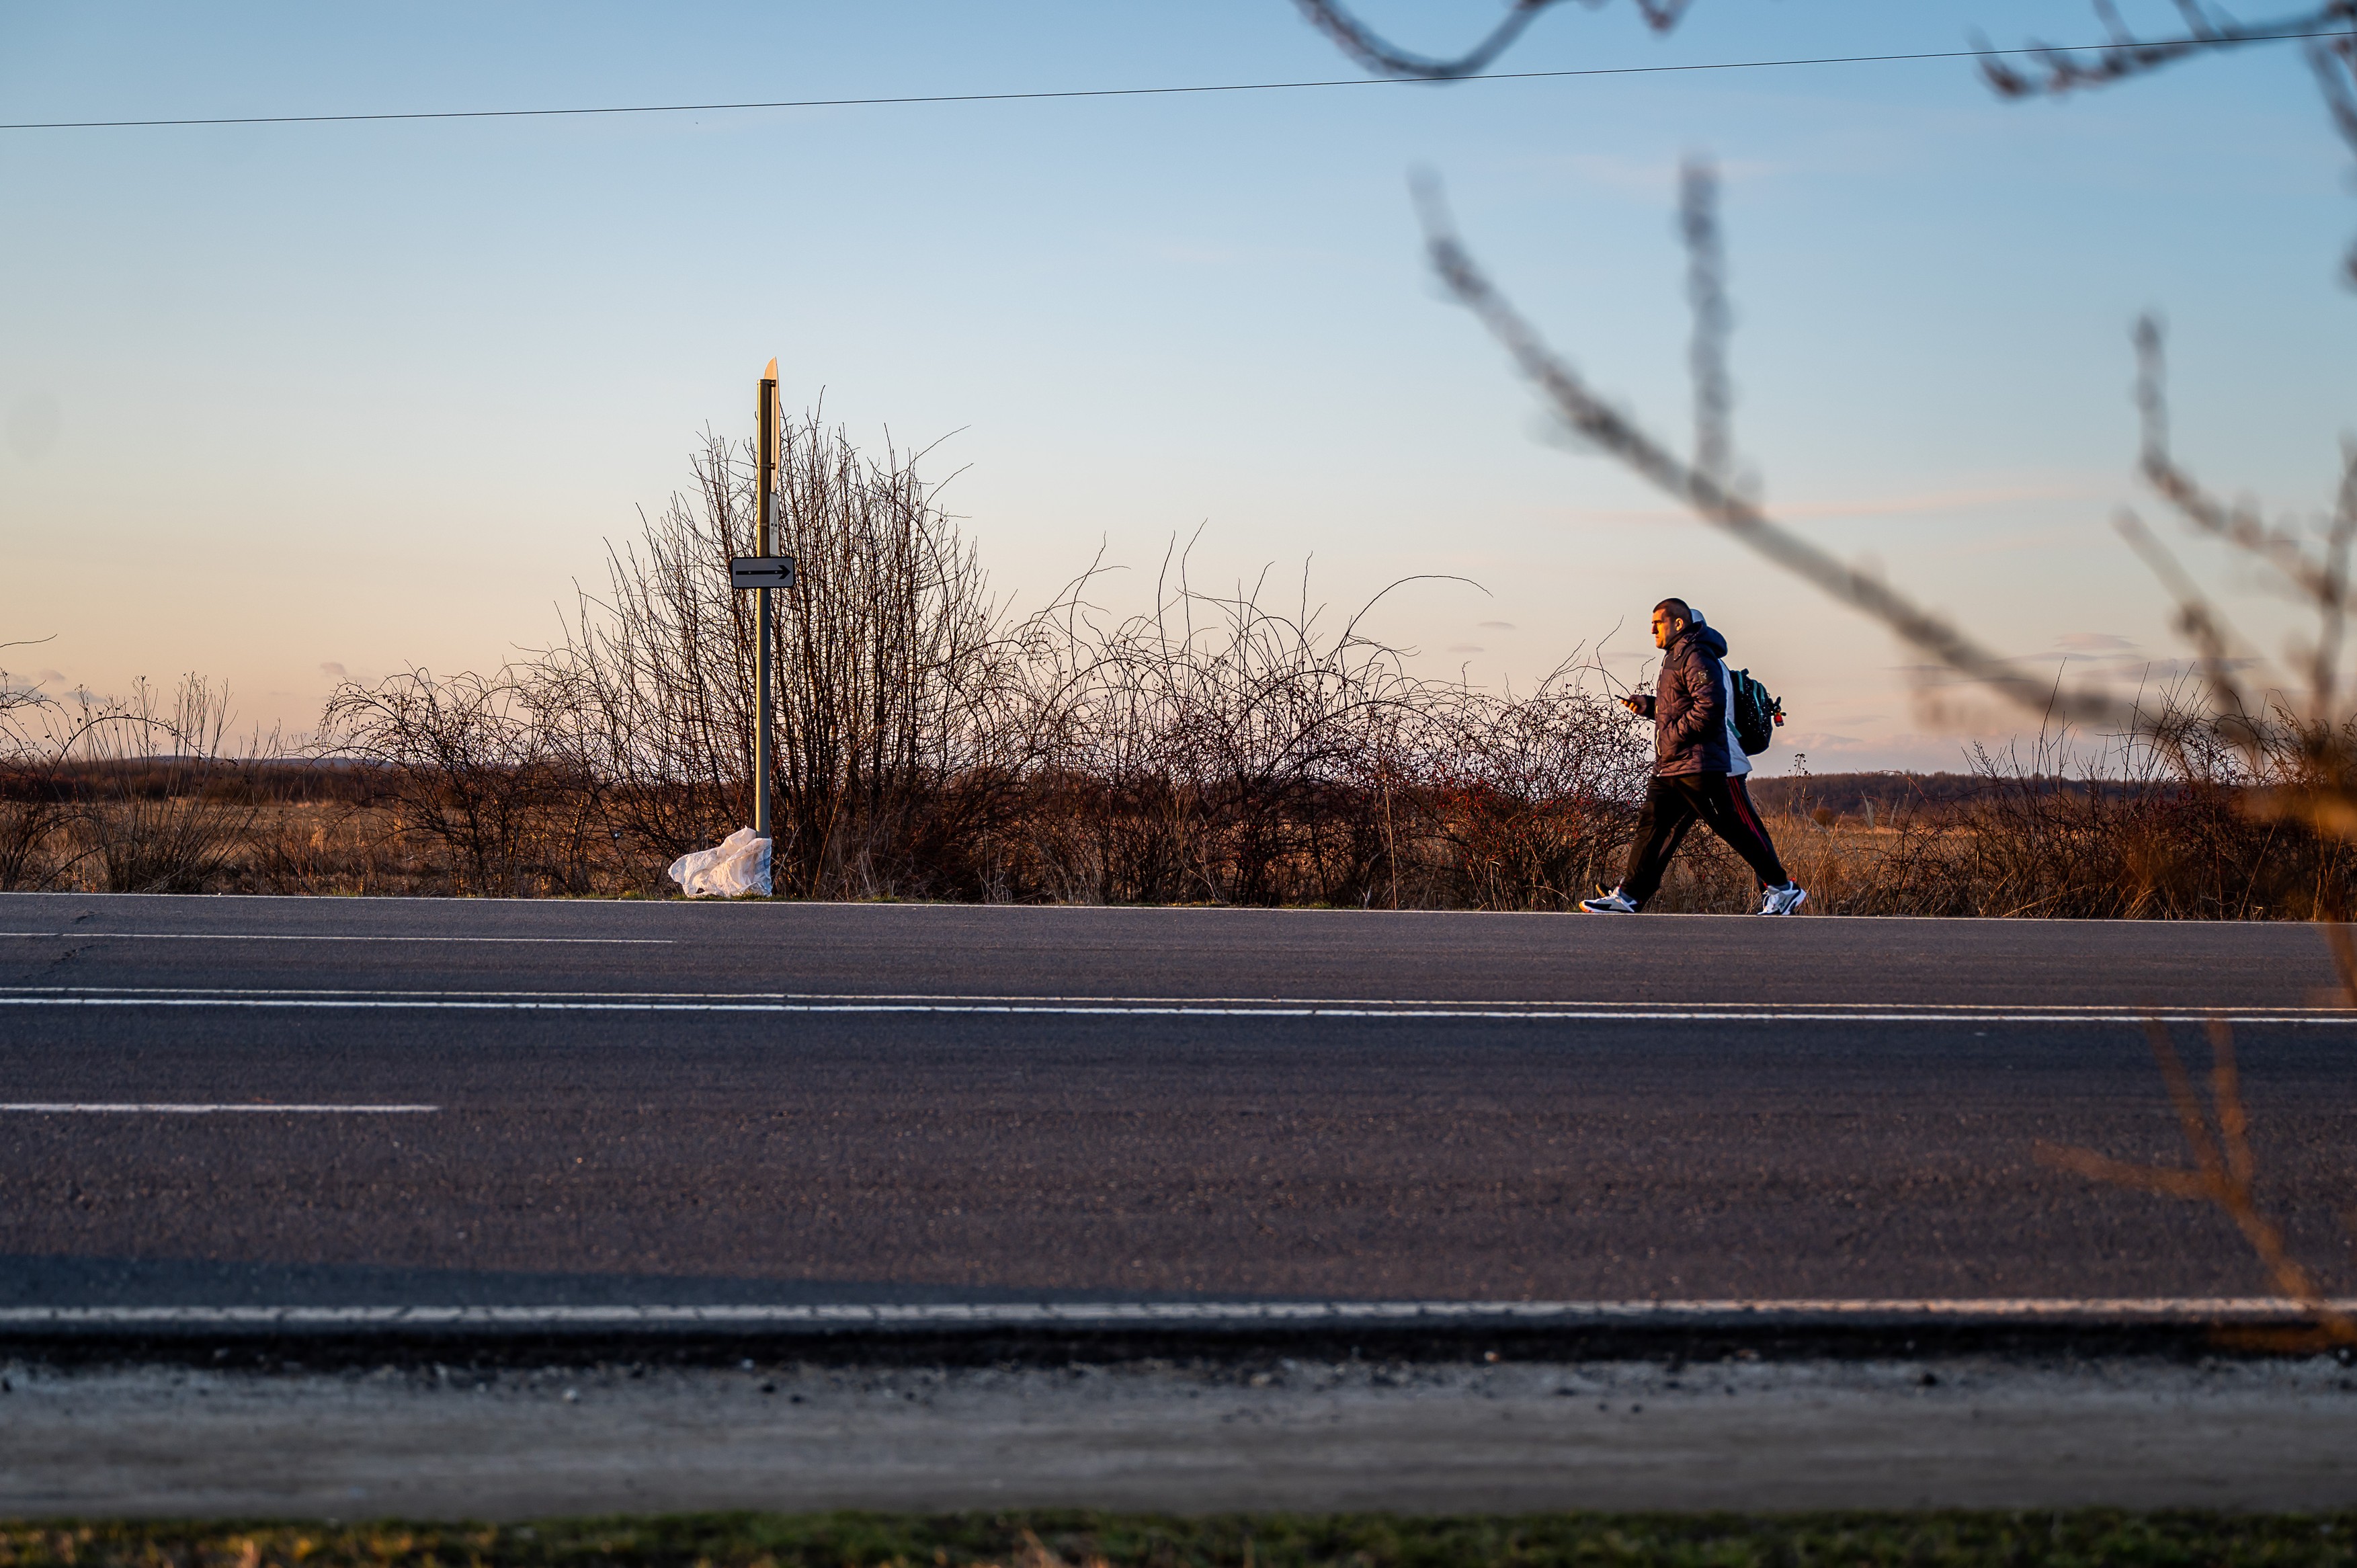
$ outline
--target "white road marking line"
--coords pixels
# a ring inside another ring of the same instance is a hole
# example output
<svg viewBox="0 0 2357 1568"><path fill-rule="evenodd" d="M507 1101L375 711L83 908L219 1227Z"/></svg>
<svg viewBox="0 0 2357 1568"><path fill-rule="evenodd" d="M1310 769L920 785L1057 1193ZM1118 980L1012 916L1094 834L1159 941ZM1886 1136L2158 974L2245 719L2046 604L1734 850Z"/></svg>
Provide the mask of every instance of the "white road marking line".
<svg viewBox="0 0 2357 1568"><path fill-rule="evenodd" d="M1255 906L1054 905L977 904L948 900L897 902L818 899L694 899L668 896L658 900L595 900L601 907L619 909L697 911L769 909L783 917L797 913L961 914L986 918L1181 916L1201 918L1376 919L1394 921L1564 921L1562 911L1274 908ZM1821 912L1806 918L1813 926L1839 922L1859 925L1990 926L2061 929L2159 927L2231 930L2264 937L2299 929L2307 923L2290 920L2194 919L2143 921L2085 918L1861 915L1845 916ZM10 896L21 901L187 904L192 896L183 894L27 892ZM223 893L202 896L206 904L264 903L283 907L321 900L317 895ZM370 894L361 901L371 906L449 908L457 900L446 895ZM1747 914L1663 914L1648 918L1666 922L1716 923L1758 929L1758 917ZM547 908L551 901L541 896L468 896L468 906L517 905Z"/></svg>
<svg viewBox="0 0 2357 1568"><path fill-rule="evenodd" d="M281 1104L176 1102L0 1102L0 1112L36 1114L167 1114L197 1115L243 1113L266 1114L416 1114L439 1112L441 1106L427 1104Z"/></svg>
<svg viewBox="0 0 2357 1568"><path fill-rule="evenodd" d="M2263 1009L2078 1012L2024 1010L1831 1010L1822 1007L1679 1007L1447 1006L1213 1005L1137 1004L1112 1000L1073 1004L956 1003L885 1001L814 1003L747 998L738 1001L579 1000L454 997L301 998L151 993L135 995L0 994L0 1005L65 1007L209 1007L254 1009L772 1015L935 1015L1486 1020L1551 1022L1901 1023L2112 1024L2228 1022L2278 1025L2357 1024L2357 1015Z"/></svg>
<svg viewBox="0 0 2357 1568"><path fill-rule="evenodd" d="M50 986L0 988L0 995L111 998L302 998L512 1002L797 1004L825 1003L1022 1005L1046 1004L1095 1007L1362 1008L1413 1013L1440 1007L1530 1011L1574 1008L1642 1011L1662 1004L1569 1000L1245 996L1115 996L1057 993L805 993L778 992L487 991L393 993L382 988L168 987ZM1765 1004L1704 1002L1683 1005L1722 1013L1795 1008L1823 1014L1873 1013L1899 1005L1927 1015L1984 1015L2001 1004L1804 1002ZM2244 1015L2357 1022L2357 1010L2343 1006L2244 1008ZM2058 1018L2083 1015L2113 1018L2122 1015L2119 1004L2021 1004L2012 1007Z"/></svg>
<svg viewBox="0 0 2357 1568"><path fill-rule="evenodd" d="M393 935L312 933L272 934L228 932L138 932L98 930L0 930L0 938L50 939L83 940L150 940L248 941L364 942L414 942L554 945L678 945L678 939L431 935Z"/></svg>
<svg viewBox="0 0 2357 1568"><path fill-rule="evenodd" d="M1050 994L779 993L776 999L787 1002L920 1002L927 1004L1030 1004L1141 1005L1351 1007L1411 1010L1448 1006L1490 1009L1642 1008L1663 1004L1570 1000L1249 997L1245 996L1163 997L1100 997ZM1796 1007L1816 1012L1872 1011L1895 1005L1888 1003L1801 1002L1776 1004L1706 1002L1683 1004L1694 1008L1739 1012ZM596 1000L623 994L656 999L728 999L730 994L576 993L488 993ZM2060 1016L2084 1014L2118 1015L2118 1004L2021 1004ZM2357 1020L2357 1010L2342 1007L2287 1007L2260 1009L2271 1015L2311 1015ZM1986 1013L1996 1004L1903 1004L1912 1011L1923 1013Z"/></svg>
<svg viewBox="0 0 2357 1568"><path fill-rule="evenodd" d="M1516 1302L1474 1301L1329 1302L826 1304L792 1305L56 1306L0 1308L0 1328L93 1326L467 1327L534 1326L759 1328L767 1326L1266 1324L1544 1324L1664 1323L1700 1319L1855 1320L1858 1318L2199 1324L2222 1320L2297 1322L2309 1316L2300 1304L2282 1297L2232 1298L1768 1299ZM2357 1299L2324 1303L2336 1313L2357 1313Z"/></svg>

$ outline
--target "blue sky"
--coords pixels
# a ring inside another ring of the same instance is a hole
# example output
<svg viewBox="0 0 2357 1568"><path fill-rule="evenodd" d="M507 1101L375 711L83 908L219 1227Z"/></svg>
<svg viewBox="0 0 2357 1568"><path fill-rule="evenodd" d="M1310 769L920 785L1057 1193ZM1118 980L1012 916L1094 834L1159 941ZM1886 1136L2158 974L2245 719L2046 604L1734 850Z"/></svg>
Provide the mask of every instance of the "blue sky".
<svg viewBox="0 0 2357 1568"><path fill-rule="evenodd" d="M1868 559L2021 658L2135 666L2178 658L2161 603L2108 521L2136 504L2128 323L2148 306L2170 320L2181 453L2209 478L2303 517L2329 501L2357 361L2357 305L2333 274L2357 220L2346 165L2298 56L2274 48L2064 102L1998 102L1963 60L1284 92L545 120L0 133L8 241L0 247L0 637L10 671L106 690L195 668L229 680L245 721L307 727L335 673L490 666L551 636L571 584L681 484L697 432L747 426L751 379L775 353L791 402L818 399L863 442L931 443L999 590L1033 604L1103 549L1145 593L1167 542L1200 529L1199 579L1301 572L1339 612L1409 573L1462 575L1387 598L1374 624L1431 671L1520 685L1619 627L1614 668L1635 673L1646 608L1670 592L1701 604L1786 703L1813 768L1954 764L1963 736L2011 719L1927 712L1888 636L1762 568L1594 456L1565 449L1487 340L1423 273L1406 183L1413 168L1443 177L1467 235L1498 277L1586 373L1667 435L1688 428L1681 266L1670 221L1679 160L1704 152L1725 168L1740 446L1773 508L1841 554ZM38 5L0 0L0 120L38 120L848 97L1344 78L1356 73L1281 0L1173 5ZM1550 13L1505 63L1523 70L1928 50L2099 32L2081 6L2008 0L1700 0L1674 36L1652 36L1624 4ZM1494 6L1394 4L1367 14L1432 48L1477 34ZM2290 630L2284 611L2195 549L2268 650Z"/></svg>

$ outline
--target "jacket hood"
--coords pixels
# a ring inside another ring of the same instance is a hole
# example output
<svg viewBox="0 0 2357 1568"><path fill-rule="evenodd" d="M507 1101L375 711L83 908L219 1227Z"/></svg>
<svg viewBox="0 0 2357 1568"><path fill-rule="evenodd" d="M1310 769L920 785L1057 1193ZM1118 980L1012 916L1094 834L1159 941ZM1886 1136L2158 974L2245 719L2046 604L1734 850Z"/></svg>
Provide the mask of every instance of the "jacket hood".
<svg viewBox="0 0 2357 1568"><path fill-rule="evenodd" d="M1693 639L1696 645L1715 658L1723 660L1727 652L1728 645L1725 638L1715 628L1706 624L1699 612L1694 612L1685 637Z"/></svg>

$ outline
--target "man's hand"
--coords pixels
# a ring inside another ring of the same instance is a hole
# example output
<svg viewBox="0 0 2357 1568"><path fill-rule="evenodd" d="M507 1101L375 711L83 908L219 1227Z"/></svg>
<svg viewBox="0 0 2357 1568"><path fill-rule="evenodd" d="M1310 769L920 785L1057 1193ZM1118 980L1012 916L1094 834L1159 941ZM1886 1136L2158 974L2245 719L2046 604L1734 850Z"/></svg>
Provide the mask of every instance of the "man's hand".
<svg viewBox="0 0 2357 1568"><path fill-rule="evenodd" d="M1621 705L1633 714L1642 714L1643 710L1643 701L1635 695L1625 694L1614 699Z"/></svg>

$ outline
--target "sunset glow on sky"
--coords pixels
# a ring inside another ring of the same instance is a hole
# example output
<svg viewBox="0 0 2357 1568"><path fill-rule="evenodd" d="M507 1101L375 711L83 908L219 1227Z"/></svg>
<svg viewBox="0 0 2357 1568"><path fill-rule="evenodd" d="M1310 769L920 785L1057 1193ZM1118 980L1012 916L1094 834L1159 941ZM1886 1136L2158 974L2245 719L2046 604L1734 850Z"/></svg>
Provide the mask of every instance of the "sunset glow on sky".
<svg viewBox="0 0 2357 1568"><path fill-rule="evenodd" d="M1427 671L1523 687L1582 645L1634 679L1656 598L1691 597L1795 715L1768 768L1954 767L1967 735L2018 721L1928 709L1893 639L1714 536L1603 457L1566 445L1477 323L1441 296L1424 266L1407 180L1430 170L1491 272L1584 372L1666 436L1690 429L1675 171L1690 154L1721 165L1734 301L1738 449L1776 514L1846 557L1866 559L2033 666L2167 676L2183 656L2161 596L2112 529L2125 505L2177 536L2136 481L2130 321L2154 308L2169 321L2179 450L2198 474L2298 521L2326 509L2357 405L2357 299L2334 276L2357 224L2349 164L2295 49L2275 47L2061 102L2004 103L1960 60L1213 94L572 118L0 132L9 241L0 247L0 642L12 679L108 691L197 669L230 682L242 723L306 730L338 678L489 667L556 635L558 607L675 488L703 429L748 435L753 377L776 354L789 405L823 407L865 445L927 446L1002 595L1036 605L1102 551L1141 600L1171 539L1194 536L1197 581L1308 580L1338 620L1396 577L1453 576L1392 594L1369 624ZM0 1L0 121L38 121L919 95L1350 78L1359 73L1284 0L1159 5L35 5ZM1501 69L1527 70L1915 52L2102 35L2085 7L2018 0L1697 0L1683 27L1657 38L1624 5L1550 12ZM1497 7L1393 3L1367 15L1431 49L1476 35ZM2262 650L2282 649L2291 613L2190 543ZM2164 32L2174 8L2141 0L2130 19Z"/></svg>

